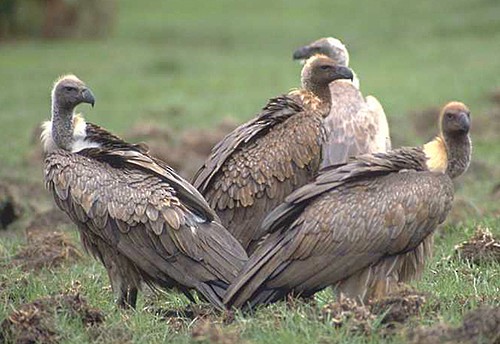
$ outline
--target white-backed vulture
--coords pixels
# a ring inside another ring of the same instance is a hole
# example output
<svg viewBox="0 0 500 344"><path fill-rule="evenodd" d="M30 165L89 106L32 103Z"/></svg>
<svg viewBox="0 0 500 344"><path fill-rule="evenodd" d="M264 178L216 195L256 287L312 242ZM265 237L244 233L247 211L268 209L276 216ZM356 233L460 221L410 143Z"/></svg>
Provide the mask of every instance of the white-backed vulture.
<svg viewBox="0 0 500 344"><path fill-rule="evenodd" d="M382 106L376 98L370 95L365 98L359 90L359 81L356 76L352 82L338 81L330 83L332 103L330 114L325 118L324 123L327 135L323 148L323 155L321 167L330 166L347 162L349 157L367 153L384 152L391 149L391 145L388 122ZM319 39L296 50L293 55L294 59L303 60L318 54L326 55L341 65L349 66L349 54L344 44L336 38L330 37Z"/></svg>
<svg viewBox="0 0 500 344"><path fill-rule="evenodd" d="M94 104L94 97L85 84L72 74L61 78L56 82L52 92L52 119L43 125L42 139L46 155L44 171L46 186L53 196L56 203L73 221L78 227L84 247L106 267L118 304L123 307L135 307L138 290L142 281L154 287L179 289L192 299L189 290L194 289L215 306L222 308L221 298L226 288L247 259L245 251L220 223L217 216L197 190L163 162L148 155L143 146L129 144L118 137L74 114L75 107L81 103Z"/></svg>
<svg viewBox="0 0 500 344"><path fill-rule="evenodd" d="M330 84L330 90L332 94L332 106L329 115L325 118L324 125L327 133L323 150L322 168L347 162L349 157L367 153L384 152L391 149L391 142L387 118L380 102L373 96L369 95L365 98L359 90L359 80L353 71L354 77L353 83L337 81ZM345 45L339 40L332 37L319 39L296 50L293 55L294 59L304 60L315 54L323 54L331 58L341 65L349 66L349 54ZM416 250L408 254L399 274L400 282L407 282L420 278L425 262L432 256L434 240L434 235L429 235ZM346 281L344 285L348 287L350 283Z"/></svg>
<svg viewBox="0 0 500 344"><path fill-rule="evenodd" d="M251 249L264 234L258 231L262 220L268 212L283 201L285 197L295 189L310 181L318 170L321 156L321 145L324 139L323 119L329 112L331 101L328 85L332 80L352 78L352 73L347 67L339 66L326 56L317 55L308 60L301 72L302 88L270 100L257 117L238 127L214 147L210 156L194 177L193 184L205 197L221 218L222 223L240 242L245 249Z"/></svg>
<svg viewBox="0 0 500 344"><path fill-rule="evenodd" d="M299 60L302 64L309 58L314 55L324 55L329 57L339 65L349 67L350 57L349 53L346 47L339 39L332 37L323 37L309 44L296 49L293 54L293 60ZM353 70L353 83L359 90L360 84L359 79Z"/></svg>
<svg viewBox="0 0 500 344"><path fill-rule="evenodd" d="M322 170L315 181L300 188L287 197L285 202L272 211L263 222L264 231L271 233L252 255L226 293L224 301L227 306L242 307L274 302L289 294L309 296L328 286L337 284L351 296L365 300L383 295L392 290L399 279L400 268L406 254L416 249L445 219L451 208L454 193L452 179L464 173L470 163L471 145L469 136L470 112L464 104L452 101L443 108L439 121L439 135L432 141L420 147L396 149L388 152L362 155L337 168L333 167ZM350 282L350 286L342 286L345 280Z"/></svg>

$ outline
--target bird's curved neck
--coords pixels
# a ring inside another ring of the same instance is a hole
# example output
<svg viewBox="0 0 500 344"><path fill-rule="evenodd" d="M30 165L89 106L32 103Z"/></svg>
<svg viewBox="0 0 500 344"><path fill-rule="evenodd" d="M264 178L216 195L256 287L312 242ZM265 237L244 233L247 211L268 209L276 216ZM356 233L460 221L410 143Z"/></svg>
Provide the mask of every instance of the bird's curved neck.
<svg viewBox="0 0 500 344"><path fill-rule="evenodd" d="M56 102L53 102L52 109L52 138L55 143L59 148L64 149L70 151L73 143L73 139L74 123L73 125L74 108L69 108L62 106Z"/></svg>
<svg viewBox="0 0 500 344"><path fill-rule="evenodd" d="M446 145L448 156L448 164L446 172L452 179L458 177L464 173L467 169L470 163L471 157L471 152L472 146L471 141L469 135L447 135L444 139Z"/></svg>
<svg viewBox="0 0 500 344"><path fill-rule="evenodd" d="M321 101L329 106L331 105L331 96L329 86L328 84L324 85L320 85L316 83L311 82L311 81L306 79L302 83L302 87L306 90L312 93L321 100Z"/></svg>

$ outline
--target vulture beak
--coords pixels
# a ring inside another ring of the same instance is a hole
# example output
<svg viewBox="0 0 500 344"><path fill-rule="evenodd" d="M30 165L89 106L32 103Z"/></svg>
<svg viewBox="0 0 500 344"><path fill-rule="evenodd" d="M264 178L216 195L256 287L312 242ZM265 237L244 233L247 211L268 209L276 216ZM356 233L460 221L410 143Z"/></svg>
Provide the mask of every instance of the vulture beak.
<svg viewBox="0 0 500 344"><path fill-rule="evenodd" d="M311 55L311 48L308 46L304 46L302 47L297 49L293 54L293 59L296 60L304 60L308 59Z"/></svg>
<svg viewBox="0 0 500 344"><path fill-rule="evenodd" d="M343 66L338 66L338 64L335 68L335 71L338 76L338 79L349 79L352 81L353 81L354 75L351 69L347 67Z"/></svg>
<svg viewBox="0 0 500 344"><path fill-rule="evenodd" d="M465 133L469 132L470 128L470 120L469 115L465 112L460 112L459 115L459 121L460 131L464 132Z"/></svg>
<svg viewBox="0 0 500 344"><path fill-rule="evenodd" d="M82 98L82 102L83 102L90 104L93 108L95 104L95 98L93 94L90 89L86 88L84 88L81 93Z"/></svg>

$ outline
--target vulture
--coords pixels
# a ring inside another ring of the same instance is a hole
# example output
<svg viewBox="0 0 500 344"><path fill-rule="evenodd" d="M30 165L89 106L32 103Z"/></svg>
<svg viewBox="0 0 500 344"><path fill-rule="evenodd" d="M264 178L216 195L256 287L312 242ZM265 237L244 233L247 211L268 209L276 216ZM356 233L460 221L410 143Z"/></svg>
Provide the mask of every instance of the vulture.
<svg viewBox="0 0 500 344"><path fill-rule="evenodd" d="M283 201L285 197L295 189L310 181L318 171L321 155L321 146L324 136L322 121L329 111L331 103L331 98L328 86L334 79L352 79L352 73L349 68L335 64L331 59L325 56L317 55L308 59L301 72L302 87L270 100L255 118L237 128L215 146L204 164L196 174L192 184L202 193L221 219L222 223L241 244L246 249L251 251L263 235L259 230L261 222L267 213Z"/></svg>
<svg viewBox="0 0 500 344"><path fill-rule="evenodd" d="M385 152L391 149L391 143L387 119L382 106L376 98L370 95L364 98L359 89L359 80L353 71L354 77L352 84L346 81L335 81L330 84L332 103L329 115L324 119L324 125L326 132L326 139L322 148L323 152L321 168L333 165L346 163L350 157L368 153ZM297 49L292 57L302 61L316 54L323 54L333 59L339 64L349 66L349 54L344 44L336 38L329 37L319 39L307 45ZM407 282L420 278L426 260L432 255L434 240L434 235L429 235L417 249L407 254L400 267L399 282ZM343 284L349 286L348 281Z"/></svg>
<svg viewBox="0 0 500 344"><path fill-rule="evenodd" d="M227 287L247 260L246 253L239 243L221 224L215 213L197 190L163 162L150 156L144 146L130 144L100 127L87 122L73 111L80 103L94 104L94 97L90 89L74 75L66 75L56 81L52 91L52 119L43 124L42 140L45 154L44 173L46 186L52 194L56 204L68 215L77 226L85 249L105 265L120 308L135 307L138 291L143 282L154 288L177 288L193 300L190 290L195 289L212 304L222 309L222 297Z"/></svg>
<svg viewBox="0 0 500 344"><path fill-rule="evenodd" d="M298 60L303 64L310 57L314 55L324 55L329 57L339 65L349 67L349 62L350 58L346 47L339 39L332 37L324 37L326 38L321 38L309 44L296 49L293 54L293 59ZM360 85L359 80L355 72L353 71L353 78L352 82L358 89Z"/></svg>
<svg viewBox="0 0 500 344"><path fill-rule="evenodd" d="M262 224L265 231L271 233L250 257L245 266L227 290L223 300L227 306L248 307L274 302L290 294L307 297L330 285L337 285L345 291L347 296L364 300L379 297L393 290L399 278L400 267L406 254L415 250L445 219L451 208L454 192L452 180L466 171L470 161L471 143L469 136L470 112L464 104L457 102L450 102L442 110L439 121L439 134L434 140L419 147L406 147L385 152L361 155L340 166L323 169L312 182L296 190L266 217Z"/></svg>
<svg viewBox="0 0 500 344"><path fill-rule="evenodd" d="M354 77L353 82L341 81L331 82L330 87L332 103L329 115L324 119L324 124L327 135L323 149L322 167L339 164L347 162L349 157L367 153L384 152L391 149L391 143L387 119L382 106L376 98L370 95L365 98L360 91L358 78ZM336 38L329 37L319 39L296 50L293 55L294 59L303 60L317 54L326 55L341 65L349 66L349 54L344 44Z"/></svg>

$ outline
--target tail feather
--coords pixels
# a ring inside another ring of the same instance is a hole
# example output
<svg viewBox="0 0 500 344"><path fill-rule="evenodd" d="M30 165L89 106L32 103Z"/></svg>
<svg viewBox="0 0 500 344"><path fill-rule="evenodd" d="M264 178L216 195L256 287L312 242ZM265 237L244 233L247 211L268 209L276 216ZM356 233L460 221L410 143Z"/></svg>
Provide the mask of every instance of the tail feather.
<svg viewBox="0 0 500 344"><path fill-rule="evenodd" d="M200 283L196 288L208 302L220 310L225 310L226 308L222 300L223 297L227 289L223 287L217 283L208 282L206 283Z"/></svg>
<svg viewBox="0 0 500 344"><path fill-rule="evenodd" d="M201 232L203 236L204 245L201 246L204 251L204 258L213 273L224 282L231 283L236 277L241 270L248 259L248 257L245 251L237 240L223 227L217 223L213 222L206 225Z"/></svg>
<svg viewBox="0 0 500 344"><path fill-rule="evenodd" d="M239 308L250 302L252 306L259 304L262 296L260 294L262 291L266 295L272 289L265 289L258 291L280 265L286 263L285 258L278 254L284 253L283 247L287 242L286 237L282 236L276 240L269 240L267 244L260 247L252 256L239 275L229 287L224 298L224 303L229 307L233 306Z"/></svg>

